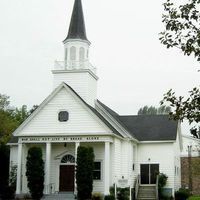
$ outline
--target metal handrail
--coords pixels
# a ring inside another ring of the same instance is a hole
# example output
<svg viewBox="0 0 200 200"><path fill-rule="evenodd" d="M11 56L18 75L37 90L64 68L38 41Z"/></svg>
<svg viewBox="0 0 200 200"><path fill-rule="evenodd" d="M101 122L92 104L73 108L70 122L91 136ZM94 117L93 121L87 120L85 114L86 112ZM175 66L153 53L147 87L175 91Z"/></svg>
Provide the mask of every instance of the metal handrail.
<svg viewBox="0 0 200 200"><path fill-rule="evenodd" d="M48 194L54 194L55 192L55 183L49 183L51 184L45 185L47 195Z"/></svg>
<svg viewBox="0 0 200 200"><path fill-rule="evenodd" d="M156 178L156 199L158 200L159 199L158 192L158 185L159 179L159 175L157 175Z"/></svg>
<svg viewBox="0 0 200 200"><path fill-rule="evenodd" d="M135 185L135 199L137 199L139 189L140 183L140 176L139 174L136 178Z"/></svg>

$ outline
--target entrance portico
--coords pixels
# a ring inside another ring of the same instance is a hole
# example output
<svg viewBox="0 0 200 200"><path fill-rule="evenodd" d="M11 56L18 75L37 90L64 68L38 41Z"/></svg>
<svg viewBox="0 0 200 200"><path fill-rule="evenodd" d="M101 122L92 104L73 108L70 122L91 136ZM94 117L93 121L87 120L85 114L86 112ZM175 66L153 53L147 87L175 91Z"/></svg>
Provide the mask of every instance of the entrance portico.
<svg viewBox="0 0 200 200"><path fill-rule="evenodd" d="M28 193L28 189L25 180L22 184L22 174L25 175L25 168L22 168L22 162L25 166L26 162L26 155L22 156L22 150L23 146L26 146L28 150L32 145L41 146L43 153L43 158L45 162L45 186L44 193L49 194L66 191L76 193L75 168L76 159L77 155L77 149L79 145L86 146L92 146L94 149L95 159L101 163L100 174L100 180L94 180L94 191L96 186L98 192L99 183L104 185L103 193L108 195L110 184L110 145L113 141L112 137L108 136L80 136L72 137L60 136L58 137L23 137L19 138L18 147L18 161L17 184L17 194Z"/></svg>

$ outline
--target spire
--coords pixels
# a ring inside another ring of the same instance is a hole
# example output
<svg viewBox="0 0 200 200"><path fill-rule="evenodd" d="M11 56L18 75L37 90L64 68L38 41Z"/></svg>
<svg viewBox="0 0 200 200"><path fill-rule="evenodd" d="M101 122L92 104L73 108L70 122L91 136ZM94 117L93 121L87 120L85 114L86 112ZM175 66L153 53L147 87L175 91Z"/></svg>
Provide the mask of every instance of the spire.
<svg viewBox="0 0 200 200"><path fill-rule="evenodd" d="M71 19L71 20L69 28L68 35L64 41L62 42L64 42L69 39L80 39L88 41L86 34L84 18L82 6L81 0L75 0L72 14Z"/></svg>

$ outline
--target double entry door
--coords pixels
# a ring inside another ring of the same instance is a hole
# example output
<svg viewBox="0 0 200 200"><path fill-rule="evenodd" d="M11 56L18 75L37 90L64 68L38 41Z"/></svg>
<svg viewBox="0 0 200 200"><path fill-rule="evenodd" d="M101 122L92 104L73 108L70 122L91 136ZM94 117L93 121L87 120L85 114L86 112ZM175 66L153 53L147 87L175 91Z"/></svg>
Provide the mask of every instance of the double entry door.
<svg viewBox="0 0 200 200"><path fill-rule="evenodd" d="M140 168L141 184L156 184L156 178L159 173L159 164L142 164L141 163Z"/></svg>

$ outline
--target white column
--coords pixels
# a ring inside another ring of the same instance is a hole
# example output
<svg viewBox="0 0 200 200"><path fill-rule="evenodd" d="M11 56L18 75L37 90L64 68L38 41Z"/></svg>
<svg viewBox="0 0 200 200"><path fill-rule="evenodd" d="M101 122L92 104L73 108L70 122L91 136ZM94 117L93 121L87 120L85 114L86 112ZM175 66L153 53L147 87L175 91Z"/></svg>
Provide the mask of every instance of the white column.
<svg viewBox="0 0 200 200"><path fill-rule="evenodd" d="M22 144L20 143L18 143L18 156L17 171L17 183L16 190L16 194L21 194L21 177L22 163Z"/></svg>
<svg viewBox="0 0 200 200"><path fill-rule="evenodd" d="M50 176L51 160L51 143L46 143L46 156L45 171L45 183L46 189L45 193L48 194L50 193Z"/></svg>
<svg viewBox="0 0 200 200"><path fill-rule="evenodd" d="M75 145L75 166L76 168L77 156L77 150L80 145L80 142L76 142ZM74 176L75 176L74 179L74 194L77 194L77 190L76 177L76 170Z"/></svg>
<svg viewBox="0 0 200 200"><path fill-rule="evenodd" d="M104 195L108 195L109 193L110 181L109 183L110 179L110 142L105 142L105 147L104 162Z"/></svg>
<svg viewBox="0 0 200 200"><path fill-rule="evenodd" d="M75 145L75 164L77 160L77 150L80 145L80 142L76 142Z"/></svg>

